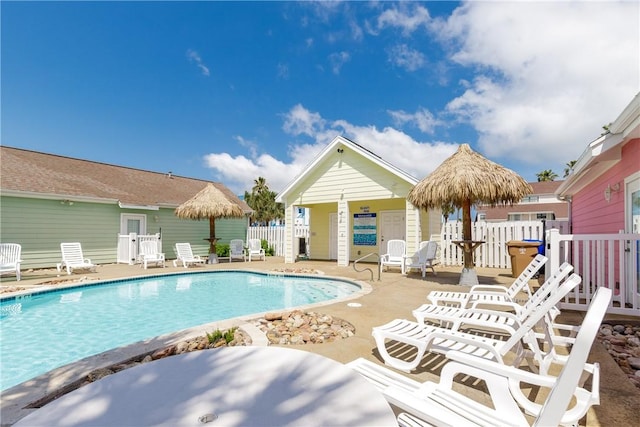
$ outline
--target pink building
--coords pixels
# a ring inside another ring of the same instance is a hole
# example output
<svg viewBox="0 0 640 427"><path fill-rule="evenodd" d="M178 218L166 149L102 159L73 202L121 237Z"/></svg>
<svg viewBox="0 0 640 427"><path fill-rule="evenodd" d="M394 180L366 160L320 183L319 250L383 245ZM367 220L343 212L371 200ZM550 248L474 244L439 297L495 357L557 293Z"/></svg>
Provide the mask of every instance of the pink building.
<svg viewBox="0 0 640 427"><path fill-rule="evenodd" d="M590 143L578 160L571 175L563 182L556 192L560 197L571 201L569 218L573 234L603 234L618 233L622 230L628 233L640 233L640 94L637 94L616 120L609 126L609 132Z"/></svg>
<svg viewBox="0 0 640 427"><path fill-rule="evenodd" d="M549 236L551 252L562 252L565 247L564 255L555 259L553 255L549 266L553 267L563 260L570 260L584 281L576 299L589 299L597 287L604 286L614 290L614 305L608 312L640 316L640 93L636 95L630 103L609 127L609 132L590 143L576 163L574 171L556 191L557 196L570 202L569 217L571 236L557 236L558 242L565 241L554 247L554 236Z"/></svg>

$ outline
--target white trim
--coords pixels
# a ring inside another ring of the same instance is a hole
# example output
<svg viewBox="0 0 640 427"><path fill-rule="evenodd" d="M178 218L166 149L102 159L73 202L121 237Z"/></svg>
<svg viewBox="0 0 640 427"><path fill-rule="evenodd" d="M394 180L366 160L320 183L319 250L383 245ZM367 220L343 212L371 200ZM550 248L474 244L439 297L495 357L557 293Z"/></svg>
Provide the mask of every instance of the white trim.
<svg viewBox="0 0 640 427"><path fill-rule="evenodd" d="M123 209L129 209L150 210L157 211L159 210L159 206L147 205L142 205L128 204L120 202L118 202L119 207Z"/></svg>
<svg viewBox="0 0 640 427"><path fill-rule="evenodd" d="M622 147L628 140L640 138L640 93L638 93L609 127L609 132L590 142L575 164L574 171L558 188L555 193L560 197L567 197L576 193L612 167L621 159Z"/></svg>
<svg viewBox="0 0 640 427"><path fill-rule="evenodd" d="M94 197L71 195L48 193L42 193L5 189L0 189L0 196L15 197L49 200L67 200L77 202L102 203L103 204L112 204L119 203L117 199L94 198Z"/></svg>

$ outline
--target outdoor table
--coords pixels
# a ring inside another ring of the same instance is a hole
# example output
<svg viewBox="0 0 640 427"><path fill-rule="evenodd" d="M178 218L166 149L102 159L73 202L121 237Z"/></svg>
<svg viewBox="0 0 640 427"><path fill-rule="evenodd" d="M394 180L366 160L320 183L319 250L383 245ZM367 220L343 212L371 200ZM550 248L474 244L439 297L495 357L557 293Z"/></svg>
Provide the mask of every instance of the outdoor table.
<svg viewBox="0 0 640 427"><path fill-rule="evenodd" d="M44 406L17 422L14 426L140 426L158 425L181 426L325 426L396 426L397 422L393 412L381 393L355 371L340 363L316 354L300 350L277 347L240 346L198 351L165 358L124 370L77 389Z"/></svg>

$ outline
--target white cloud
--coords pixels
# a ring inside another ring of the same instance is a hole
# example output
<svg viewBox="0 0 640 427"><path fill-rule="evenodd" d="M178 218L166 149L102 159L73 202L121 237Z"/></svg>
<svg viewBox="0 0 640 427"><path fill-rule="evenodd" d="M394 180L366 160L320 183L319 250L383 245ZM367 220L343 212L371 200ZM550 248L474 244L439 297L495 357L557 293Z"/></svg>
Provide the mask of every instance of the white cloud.
<svg viewBox="0 0 640 427"><path fill-rule="evenodd" d="M288 148L289 163L276 159L268 154L257 155L256 146L240 137L235 138L242 146L248 148L250 157L240 155L233 157L226 153L213 153L205 156L205 162L228 187L240 194L251 188L254 179L260 176L265 177L270 189L280 191L311 162L332 139L339 135L343 135L375 153L395 166L420 179L428 174L457 149L457 144L441 142L419 142L399 130L389 127L380 130L373 126L354 125L344 120L327 121L319 113L310 111L298 104L285 114L283 128L287 133L295 137L303 135L311 138L314 142L291 144ZM419 110L412 120L429 112L425 110Z"/></svg>
<svg viewBox="0 0 640 427"><path fill-rule="evenodd" d="M290 76L289 75L289 68L288 64L282 63L278 63L277 66L277 76L285 80L288 80Z"/></svg>
<svg viewBox="0 0 640 427"><path fill-rule="evenodd" d="M344 64L350 60L350 53L343 51L339 52L333 53L329 55L329 61L331 64L332 71L335 75L340 74L341 69Z"/></svg>
<svg viewBox="0 0 640 427"><path fill-rule="evenodd" d="M419 4L405 3L399 3L392 8L385 10L378 16L377 23L377 31L390 27L401 29L404 36L409 36L420 27L429 25L431 19L428 10Z"/></svg>
<svg viewBox="0 0 640 427"><path fill-rule="evenodd" d="M393 111L391 110L387 111L393 120L395 125L400 127L408 123L418 127L422 132L431 134L434 133L434 127L444 124L442 122L435 118L433 114L428 110L421 107L414 113L408 113L402 110Z"/></svg>
<svg viewBox="0 0 640 427"><path fill-rule="evenodd" d="M203 75L208 76L210 75L210 71L208 67L204 64L198 52L194 50L190 49L188 49L186 55L190 62L194 62L201 71Z"/></svg>
<svg viewBox="0 0 640 427"><path fill-rule="evenodd" d="M444 43L457 43L450 58L464 66L474 69L475 76L468 86L463 94L449 102L447 109L459 118L468 122L479 132L479 149L484 155L559 169L568 161L578 158L590 140L598 136L603 125L615 119L640 88L639 54L640 50L637 23L640 6L635 2L470 2L456 10L446 22L440 21L434 27Z"/></svg>
<svg viewBox="0 0 640 427"><path fill-rule="evenodd" d="M425 56L419 51L411 48L405 44L401 44L394 46L387 50L389 61L396 66L403 68L411 72L415 71L423 67L425 63Z"/></svg>
<svg viewBox="0 0 640 427"><path fill-rule="evenodd" d="M325 124L325 120L321 117L319 113L314 113L309 111L300 104L297 104L286 114L283 126L283 130L287 133L296 136L303 134L312 137L317 134L320 129L324 128Z"/></svg>

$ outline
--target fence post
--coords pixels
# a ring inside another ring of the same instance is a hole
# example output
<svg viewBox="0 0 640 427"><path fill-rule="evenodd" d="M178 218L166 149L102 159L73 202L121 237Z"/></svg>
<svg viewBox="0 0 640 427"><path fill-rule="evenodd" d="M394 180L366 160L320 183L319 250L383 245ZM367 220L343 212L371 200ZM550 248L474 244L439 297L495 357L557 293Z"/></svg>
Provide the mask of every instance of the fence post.
<svg viewBox="0 0 640 427"><path fill-rule="evenodd" d="M559 268L560 254L559 234L559 230L554 228L546 231L546 239L548 250L546 253L549 259L549 261L545 270L546 271L545 278L548 278L554 272Z"/></svg>

